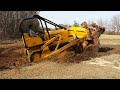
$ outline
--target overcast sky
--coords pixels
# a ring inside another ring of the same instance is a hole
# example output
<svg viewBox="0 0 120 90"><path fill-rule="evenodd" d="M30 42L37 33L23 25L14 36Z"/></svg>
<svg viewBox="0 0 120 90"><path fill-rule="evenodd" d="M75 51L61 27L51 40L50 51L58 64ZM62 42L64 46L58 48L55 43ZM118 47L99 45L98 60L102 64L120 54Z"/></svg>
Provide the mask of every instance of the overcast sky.
<svg viewBox="0 0 120 90"><path fill-rule="evenodd" d="M68 24L72 25L74 22L75 21L79 22L77 23L82 23L84 21L88 21L89 20L97 22L96 21L101 18L104 20L109 20L115 15L120 15L120 11L40 11L40 15L43 17L45 17L45 18L50 20L58 24Z"/></svg>

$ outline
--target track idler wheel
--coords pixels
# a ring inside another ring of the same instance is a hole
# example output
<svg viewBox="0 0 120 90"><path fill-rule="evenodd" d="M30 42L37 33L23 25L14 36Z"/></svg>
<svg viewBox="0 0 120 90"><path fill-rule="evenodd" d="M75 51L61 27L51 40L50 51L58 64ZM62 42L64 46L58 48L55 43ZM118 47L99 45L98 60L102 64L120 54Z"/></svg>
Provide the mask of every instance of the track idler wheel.
<svg viewBox="0 0 120 90"><path fill-rule="evenodd" d="M30 60L32 62L36 62L40 60L41 58L41 56L39 52L36 52L32 54Z"/></svg>

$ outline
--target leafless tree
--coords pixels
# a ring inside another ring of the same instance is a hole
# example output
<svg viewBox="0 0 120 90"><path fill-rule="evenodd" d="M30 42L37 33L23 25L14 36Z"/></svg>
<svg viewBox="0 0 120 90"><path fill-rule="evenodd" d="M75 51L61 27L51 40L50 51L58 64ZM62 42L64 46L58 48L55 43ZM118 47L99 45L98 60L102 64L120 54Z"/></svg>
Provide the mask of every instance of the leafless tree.
<svg viewBox="0 0 120 90"><path fill-rule="evenodd" d="M104 22L101 17L98 21L97 19L97 24L101 26L102 28L104 26Z"/></svg>
<svg viewBox="0 0 120 90"><path fill-rule="evenodd" d="M68 28L69 26L70 25L64 24L59 24L60 26Z"/></svg>
<svg viewBox="0 0 120 90"><path fill-rule="evenodd" d="M79 23L78 24L75 20L73 26L80 26Z"/></svg>
<svg viewBox="0 0 120 90"><path fill-rule="evenodd" d="M30 17L35 14L36 14L36 11L0 11L0 39L8 38L12 38L17 36L20 32L19 31L19 26L20 22L23 18Z"/></svg>
<svg viewBox="0 0 120 90"><path fill-rule="evenodd" d="M112 30L116 32L120 32L120 15L116 15L118 16L114 16L111 20L112 24L111 23L112 29Z"/></svg>

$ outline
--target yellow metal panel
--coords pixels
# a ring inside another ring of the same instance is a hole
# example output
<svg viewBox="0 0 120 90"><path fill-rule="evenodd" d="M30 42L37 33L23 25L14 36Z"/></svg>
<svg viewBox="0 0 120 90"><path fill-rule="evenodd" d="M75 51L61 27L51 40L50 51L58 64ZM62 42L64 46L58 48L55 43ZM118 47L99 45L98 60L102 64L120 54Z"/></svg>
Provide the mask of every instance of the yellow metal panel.
<svg viewBox="0 0 120 90"><path fill-rule="evenodd" d="M29 48L30 47L42 44L42 39L38 37L33 37L35 38L29 38L26 40L26 44Z"/></svg>
<svg viewBox="0 0 120 90"><path fill-rule="evenodd" d="M45 56L49 56L51 52L48 47L45 47L41 55L41 59L45 58Z"/></svg>
<svg viewBox="0 0 120 90"><path fill-rule="evenodd" d="M86 36L87 36L88 32L87 34L88 30L87 29L80 27L70 27L69 29L68 27L68 32L70 37L71 35L75 38L74 39L77 37L78 38L82 38Z"/></svg>
<svg viewBox="0 0 120 90"><path fill-rule="evenodd" d="M68 31L63 29L59 29L61 30L50 31L49 33L50 33L51 38L56 35L60 34L61 36L61 42L64 42L69 41L68 35Z"/></svg>
<svg viewBox="0 0 120 90"><path fill-rule="evenodd" d="M68 28L68 30L73 30L78 31L76 30L81 31L86 31L87 29L80 27L75 27L71 26L73 27Z"/></svg>
<svg viewBox="0 0 120 90"><path fill-rule="evenodd" d="M30 47L42 44L43 42L41 38L39 36L35 37L31 37L26 33L24 33L24 36L27 47Z"/></svg>

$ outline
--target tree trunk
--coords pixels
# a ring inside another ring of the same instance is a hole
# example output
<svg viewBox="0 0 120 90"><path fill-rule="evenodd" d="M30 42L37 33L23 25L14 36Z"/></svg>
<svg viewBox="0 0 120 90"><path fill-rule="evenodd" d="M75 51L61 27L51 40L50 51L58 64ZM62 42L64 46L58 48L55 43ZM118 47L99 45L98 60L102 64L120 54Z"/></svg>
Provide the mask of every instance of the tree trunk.
<svg viewBox="0 0 120 90"><path fill-rule="evenodd" d="M8 39L12 38L16 38L18 34L19 36L20 34L19 29L19 25L22 19L25 18L33 16L34 14L38 14L36 12L38 11L0 11L0 39L10 38Z"/></svg>

